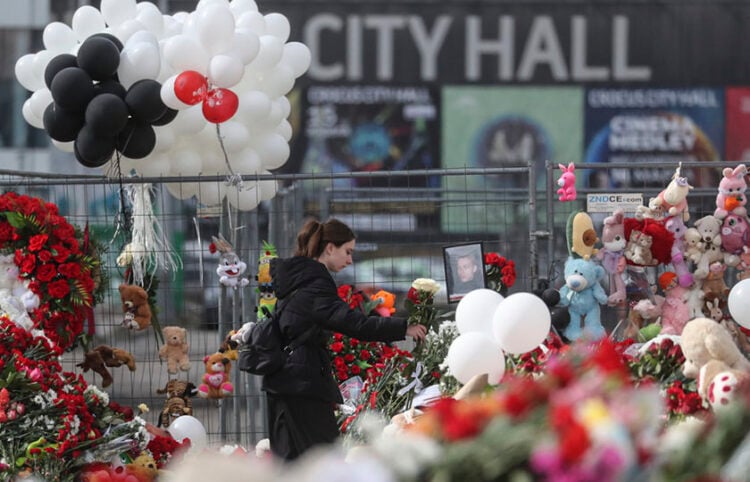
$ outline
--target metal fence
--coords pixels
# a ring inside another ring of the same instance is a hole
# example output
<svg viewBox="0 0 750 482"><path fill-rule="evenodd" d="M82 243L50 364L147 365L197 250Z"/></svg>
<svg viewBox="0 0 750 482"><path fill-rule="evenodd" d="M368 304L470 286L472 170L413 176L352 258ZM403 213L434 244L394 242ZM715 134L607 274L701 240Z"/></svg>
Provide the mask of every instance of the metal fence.
<svg viewBox="0 0 750 482"><path fill-rule="evenodd" d="M199 386L203 372L203 357L216 351L227 333L255 317L257 280L253 279L264 240L273 243L282 257L292 255L296 233L306 217L336 217L350 224L358 235L353 266L336 275L337 283L348 283L366 291L384 289L395 293L400 314L408 287L416 277L430 277L445 284L444 247L466 243L481 243L485 252L497 252L516 262L518 279L510 292L534 290L543 278L558 288L562 283L562 267L567 255L565 228L568 215L578 209L587 210L586 196L593 193L640 193L645 203L667 184L676 164L577 164L579 181L595 187L579 188L577 201L562 203L556 197L557 164L549 162L545 173L523 166L504 169L479 169L304 175L245 176L244 182L276 181L278 189L275 196L249 212L236 209L237 201L206 207L199 188L197 198L179 199L167 191L180 194L181 188L196 183L208 192L222 192L225 178L113 179L89 177L42 176L32 173L0 172L1 189L37 196L56 204L73 225L88 225L93 235L109 247L102 260L110 279L105 302L97 306L95 344L109 344L132 352L138 362L136 372L113 368L114 383L108 391L116 402L134 407L145 402L151 410L142 416L156 424L165 399L157 392L171 378L186 379ZM170 377L158 355L159 344L151 331L131 332L121 326L123 316L117 286L123 282L123 274L114 261L128 240L128 205L121 200L124 186L133 183L151 183L155 216L183 265L178 270L157 272L160 282L157 294L160 324L185 326L189 333L191 370ZM265 409L258 378L233 371L234 394L221 400L193 399L194 415L204 423L212 443L238 443L249 446L266 436ZM221 287L215 272L219 255L208 252L211 237L222 233L248 267L249 286L238 291ZM697 185L689 197L693 220L712 212L721 167L705 168L705 163L682 163L692 183ZM73 372L83 356L81 347L64 355L64 367ZM611 329L618 315L605 309L604 322ZM446 312L456 308L440 293L437 301ZM83 376L91 383L101 382L91 371Z"/></svg>

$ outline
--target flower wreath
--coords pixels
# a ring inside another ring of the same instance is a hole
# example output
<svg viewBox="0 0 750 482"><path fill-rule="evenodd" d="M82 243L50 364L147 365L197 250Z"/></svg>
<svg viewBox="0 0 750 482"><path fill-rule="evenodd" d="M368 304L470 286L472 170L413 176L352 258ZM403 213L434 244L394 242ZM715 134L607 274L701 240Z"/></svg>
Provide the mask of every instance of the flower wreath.
<svg viewBox="0 0 750 482"><path fill-rule="evenodd" d="M100 273L100 263L86 234L76 229L60 214L57 206L34 197L9 192L0 195L0 251L15 254L15 263L19 269L19 277L29 282L28 288L40 298L40 306L29 314L36 328L42 329L48 338L62 349L71 348L83 331L84 321L90 316L96 295L96 285L94 277Z"/></svg>

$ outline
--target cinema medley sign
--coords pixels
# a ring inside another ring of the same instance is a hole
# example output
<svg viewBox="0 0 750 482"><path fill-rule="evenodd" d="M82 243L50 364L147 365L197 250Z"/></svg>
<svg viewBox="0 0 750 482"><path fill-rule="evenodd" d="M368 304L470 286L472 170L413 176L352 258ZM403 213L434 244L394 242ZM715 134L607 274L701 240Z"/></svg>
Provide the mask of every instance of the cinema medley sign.
<svg viewBox="0 0 750 482"><path fill-rule="evenodd" d="M306 78L314 82L352 82L527 83L662 83L677 84L734 83L748 81L747 61L737 46L747 44L748 37L736 20L737 10L750 10L750 6L727 6L718 0L712 3L691 2L690 8L678 8L678 4L622 3L616 7L581 3L556 5L547 3L495 2L490 4L430 3L390 4L385 8L367 2L332 4L311 3L275 4L276 8L288 17L293 28L292 37L305 43L312 50L312 62Z"/></svg>

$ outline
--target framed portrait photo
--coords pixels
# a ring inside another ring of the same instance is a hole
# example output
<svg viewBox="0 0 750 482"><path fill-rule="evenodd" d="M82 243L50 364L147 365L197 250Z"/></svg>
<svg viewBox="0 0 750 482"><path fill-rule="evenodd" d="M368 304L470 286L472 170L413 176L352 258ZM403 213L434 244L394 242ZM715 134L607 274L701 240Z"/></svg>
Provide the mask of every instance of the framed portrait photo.
<svg viewBox="0 0 750 482"><path fill-rule="evenodd" d="M484 254L482 245L479 241L443 247L447 296L449 303L458 302L469 292L478 289L486 288L486 280L484 266Z"/></svg>

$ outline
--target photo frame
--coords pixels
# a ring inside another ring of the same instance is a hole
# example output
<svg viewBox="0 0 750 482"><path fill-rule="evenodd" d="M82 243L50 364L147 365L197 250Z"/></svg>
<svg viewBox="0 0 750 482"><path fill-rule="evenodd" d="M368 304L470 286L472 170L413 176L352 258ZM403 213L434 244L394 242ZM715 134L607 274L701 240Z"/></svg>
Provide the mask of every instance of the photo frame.
<svg viewBox="0 0 750 482"><path fill-rule="evenodd" d="M456 245L444 246L443 251L447 296L449 303L459 302L471 290L485 288L487 283L484 265L484 254L482 242L471 242Z"/></svg>

